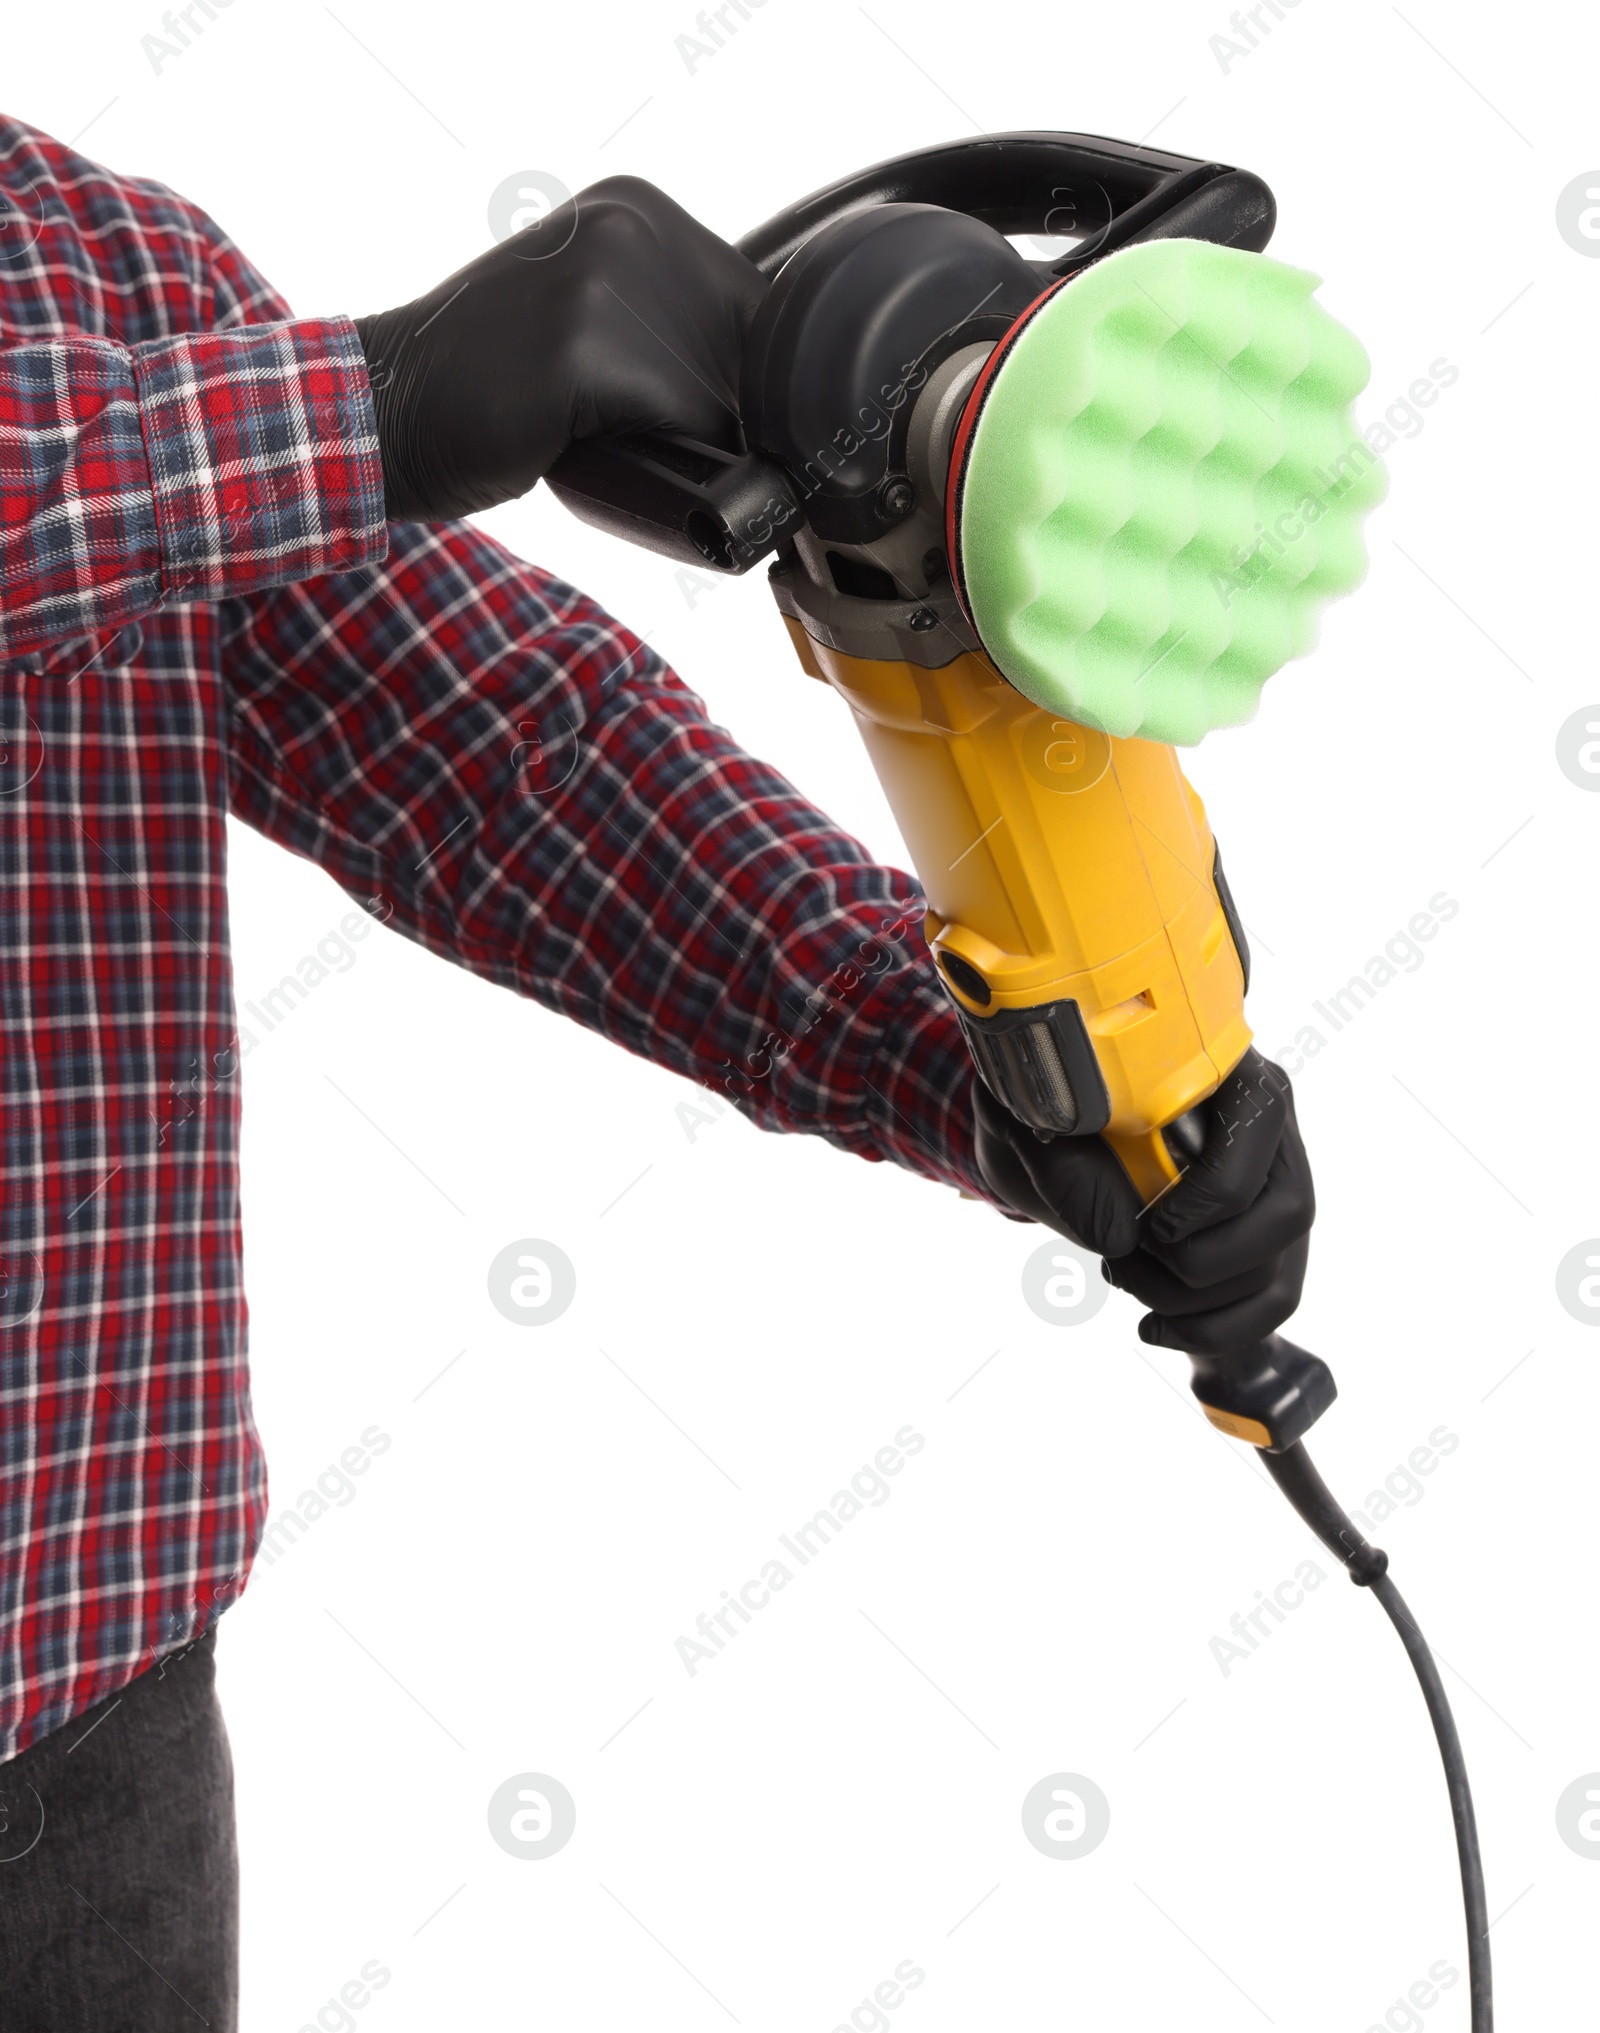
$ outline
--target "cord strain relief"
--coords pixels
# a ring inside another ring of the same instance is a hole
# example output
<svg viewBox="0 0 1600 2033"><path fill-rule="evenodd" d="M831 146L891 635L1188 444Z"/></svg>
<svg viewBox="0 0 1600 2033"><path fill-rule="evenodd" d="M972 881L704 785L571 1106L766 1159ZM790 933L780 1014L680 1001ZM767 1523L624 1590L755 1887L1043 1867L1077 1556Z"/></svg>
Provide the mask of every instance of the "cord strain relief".
<svg viewBox="0 0 1600 2033"><path fill-rule="evenodd" d="M1382 1549L1363 1542L1347 1563L1348 1572L1353 1583L1358 1586L1368 1587L1387 1573L1389 1562L1387 1553Z"/></svg>

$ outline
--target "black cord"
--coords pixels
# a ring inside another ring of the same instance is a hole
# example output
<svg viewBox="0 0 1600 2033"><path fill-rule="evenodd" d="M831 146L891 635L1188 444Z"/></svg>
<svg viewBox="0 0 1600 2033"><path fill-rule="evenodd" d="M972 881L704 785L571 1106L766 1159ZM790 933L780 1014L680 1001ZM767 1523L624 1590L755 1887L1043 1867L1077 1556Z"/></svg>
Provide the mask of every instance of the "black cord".
<svg viewBox="0 0 1600 2033"><path fill-rule="evenodd" d="M1472 1796L1459 1736L1434 1658L1407 1606L1387 1573L1387 1554L1368 1543L1326 1487L1300 1442L1280 1452L1261 1452L1264 1465L1305 1522L1328 1549L1345 1564L1357 1585L1370 1587L1399 1634L1419 1680L1442 1757L1456 1834L1468 1939L1471 2033L1493 2033L1492 1983L1485 1888Z"/></svg>

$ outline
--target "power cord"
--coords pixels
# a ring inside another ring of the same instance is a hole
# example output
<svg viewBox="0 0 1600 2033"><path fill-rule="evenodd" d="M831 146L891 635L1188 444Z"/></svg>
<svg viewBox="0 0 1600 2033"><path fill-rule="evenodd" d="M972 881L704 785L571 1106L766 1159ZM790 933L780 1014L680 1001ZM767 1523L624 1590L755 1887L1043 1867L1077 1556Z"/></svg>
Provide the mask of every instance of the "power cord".
<svg viewBox="0 0 1600 2033"><path fill-rule="evenodd" d="M1492 1983L1485 1890L1473 1802L1459 1736L1434 1658L1412 1615L1387 1572L1388 1556L1364 1538L1326 1487L1300 1441L1278 1452L1262 1451L1260 1458L1291 1504L1322 1543L1346 1566L1354 1583L1372 1590L1399 1634L1419 1680L1442 1757L1456 1834L1468 1940L1471 2033L1493 2033Z"/></svg>

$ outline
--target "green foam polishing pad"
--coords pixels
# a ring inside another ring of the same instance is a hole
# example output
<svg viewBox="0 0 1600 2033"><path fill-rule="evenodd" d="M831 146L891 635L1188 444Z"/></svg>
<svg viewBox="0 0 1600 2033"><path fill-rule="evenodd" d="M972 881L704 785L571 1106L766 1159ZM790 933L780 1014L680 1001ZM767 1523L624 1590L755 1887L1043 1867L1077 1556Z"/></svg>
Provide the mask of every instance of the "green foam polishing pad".
<svg viewBox="0 0 1600 2033"><path fill-rule="evenodd" d="M1362 344L1312 299L1320 278L1255 253L1179 238L1133 246L1106 257L1042 297L997 347L964 410L951 462L949 549L959 589L982 645L1004 676L1034 704L1113 734L1185 744L1253 716L1265 679L1313 646L1321 604L1356 587L1366 568L1361 521L1385 494L1385 472L1361 435L1351 404L1370 376Z"/></svg>

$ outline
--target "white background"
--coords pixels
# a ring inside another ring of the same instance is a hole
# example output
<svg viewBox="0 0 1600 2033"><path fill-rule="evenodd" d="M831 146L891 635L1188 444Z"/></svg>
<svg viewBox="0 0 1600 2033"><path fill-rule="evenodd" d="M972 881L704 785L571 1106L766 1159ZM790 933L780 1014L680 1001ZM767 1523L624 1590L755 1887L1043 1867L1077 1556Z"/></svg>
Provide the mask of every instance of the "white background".
<svg viewBox="0 0 1600 2033"><path fill-rule="evenodd" d="M1202 1426L1177 1359L1142 1354L1123 1298L1074 1329L1034 1318L1019 1273L1042 1238L936 1187L725 1116L690 1136L677 1111L697 1090L378 931L247 1061L245 1185L256 1398L280 1512L373 1423L393 1444L225 1618L219 1656L240 1788L249 2028L832 2029L907 1957L926 1975L887 2019L907 2033L1050 2024L1365 2032L1440 1958L1465 1971L1448 1815L1422 1705L1379 1610L1335 1575L1225 1677L1208 1642L1316 1549L1249 1456ZM800 193L871 160L982 128L1075 127L1247 165L1278 194L1277 255L1312 268L1374 359L1366 422L1444 356L1460 376L1393 451L1367 586L1330 616L1318 654L1274 679L1255 725L1213 737L1191 760L1257 948L1252 1020L1273 1051L1440 890L1460 914L1297 1079L1322 1205L1297 1337L1333 1361L1343 1394L1316 1437L1324 1473L1355 1504L1442 1424L1461 1442L1377 1534L1448 1666L1483 1821L1504 2024L1566 2023L1589 2003L1598 1865L1559 1840L1556 1797L1600 1762L1592 1555L1600 1338L1557 1303L1556 1262L1600 1227L1594 1172L1594 908L1600 804L1557 770L1557 728L1600 695L1594 652L1594 305L1600 271L1557 234L1557 195L1600 159L1592 112L1600 33L1584 13L1303 0L1224 70L1222 1L1158 0L1135 9L770 0L691 75L674 40L693 29L688 0L573 8L236 0L158 74L140 47L156 5L83 0L7 19L7 110L205 205L305 314L376 309L425 288L488 243L487 197L513 171L646 174L731 238ZM799 676L759 573L688 603L668 564L586 532L542 493L489 519L495 532L646 629L727 725L887 858L903 851L839 702ZM908 1421L927 1444L867 1513L691 1680L673 1645ZM233 885L239 993L270 989L351 907L325 876L236 829ZM489 1259L522 1236L556 1241L578 1266L577 1302L547 1328L514 1327L487 1300ZM1024 1840L1018 1810L1036 1779L1089 1775L1112 1803L1109 1839L1081 1861L1047 1860ZM554 1774L577 1800L576 1836L548 1861L512 1858L489 1838L490 1794L523 1772ZM1465 2029L1465 1982L1393 2028ZM375 1957L390 1977L356 2012L327 2003Z"/></svg>

